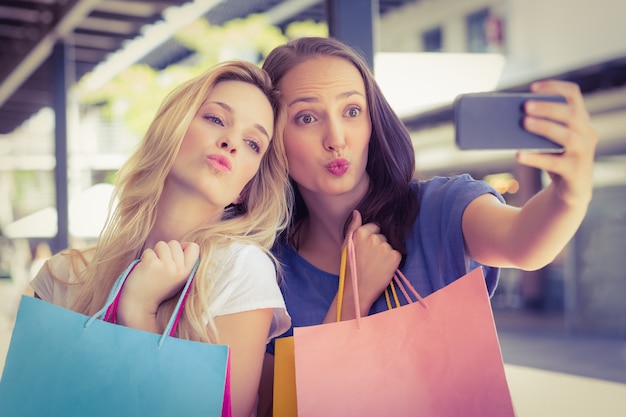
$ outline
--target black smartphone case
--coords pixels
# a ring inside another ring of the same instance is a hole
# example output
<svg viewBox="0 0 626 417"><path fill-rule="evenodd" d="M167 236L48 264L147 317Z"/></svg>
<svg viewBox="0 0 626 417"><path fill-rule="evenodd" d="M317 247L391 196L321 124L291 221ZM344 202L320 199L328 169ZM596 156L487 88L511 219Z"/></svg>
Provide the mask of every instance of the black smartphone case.
<svg viewBox="0 0 626 417"><path fill-rule="evenodd" d="M522 123L524 115L523 105L528 99L561 102L566 102L563 96L528 93L470 93L459 95L454 102L455 140L458 148L464 150L476 150L481 149L488 150L531 150L541 152L562 152L561 146L544 137L529 132L523 128Z"/></svg>

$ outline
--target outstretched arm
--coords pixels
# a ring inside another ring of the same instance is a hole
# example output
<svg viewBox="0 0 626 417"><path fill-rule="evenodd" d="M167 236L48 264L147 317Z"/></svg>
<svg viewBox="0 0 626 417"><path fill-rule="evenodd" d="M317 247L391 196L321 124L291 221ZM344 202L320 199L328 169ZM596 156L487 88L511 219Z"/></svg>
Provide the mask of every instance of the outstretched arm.
<svg viewBox="0 0 626 417"><path fill-rule="evenodd" d="M573 236L583 220L592 197L594 156L598 138L590 123L590 117L585 107L580 89L576 84L560 81L545 81L532 84L532 92L564 95L567 100L566 104L534 101L526 103L525 129L548 138L564 146L564 152L560 154L544 154L521 151L517 156L518 163L546 171L552 180L550 184L534 196L521 209L503 205L490 195L483 195L469 204L463 216L463 231L468 252L471 257L484 264L503 267L514 267L526 270L539 269L553 260Z"/></svg>

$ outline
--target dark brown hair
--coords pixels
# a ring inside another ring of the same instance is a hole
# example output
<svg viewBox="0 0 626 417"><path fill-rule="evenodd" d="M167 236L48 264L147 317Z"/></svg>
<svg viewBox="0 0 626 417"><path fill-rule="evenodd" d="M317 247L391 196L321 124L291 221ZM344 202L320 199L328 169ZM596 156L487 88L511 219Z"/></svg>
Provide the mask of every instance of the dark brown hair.
<svg viewBox="0 0 626 417"><path fill-rule="evenodd" d="M372 127L366 170L370 177L370 183L368 191L356 208L361 212L364 223L371 222L377 223L390 244L404 256L406 255L405 241L411 231L419 209L419 204L416 194L410 190L409 184L414 179L415 165L414 151L408 130L393 110L382 93L364 59L359 53L340 41L330 38L305 37L293 40L272 50L265 60L263 68L270 76L274 85L280 89L282 78L297 65L314 57L326 56L344 59L354 65L360 73L364 83ZM293 227L297 227L301 220L309 214L295 184L296 204L291 223ZM346 221L346 227L349 222L349 217Z"/></svg>

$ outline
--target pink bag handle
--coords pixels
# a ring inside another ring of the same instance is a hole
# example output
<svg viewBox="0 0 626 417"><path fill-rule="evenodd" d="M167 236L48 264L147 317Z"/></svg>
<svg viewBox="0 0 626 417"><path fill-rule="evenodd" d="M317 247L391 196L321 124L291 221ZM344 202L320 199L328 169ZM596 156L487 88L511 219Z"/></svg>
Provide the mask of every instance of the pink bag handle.
<svg viewBox="0 0 626 417"><path fill-rule="evenodd" d="M348 235L347 256L349 263L351 275L351 280L353 288L353 295L355 307L355 315L357 323L357 328L360 328L360 306L358 292L358 286L355 248L352 234ZM401 271L397 268L391 281L391 285L395 281L398 286L409 303L413 302L406 289L407 287L413 294L417 302L428 308L427 304L417 291ZM343 282L342 276L345 276L345 248L342 254L342 260L340 268L341 272L339 285L337 309L337 321L340 321L340 313L343 295Z"/></svg>
<svg viewBox="0 0 626 417"><path fill-rule="evenodd" d="M113 287L111 291L115 291L117 285L119 285L119 291L106 311L103 321L112 323L116 323L117 317L117 313L119 302L123 288L126 279L134 269L139 262L139 260L131 262L130 266L121 274L124 274L124 278L120 281L116 283Z"/></svg>
<svg viewBox="0 0 626 417"><path fill-rule="evenodd" d="M351 233L348 237L348 257L350 268L352 285L353 287L353 294L355 309L355 315L357 322L357 328L360 328L360 322L361 318L360 311L360 303L359 299L358 286L355 249L353 239L353 234Z"/></svg>
<svg viewBox="0 0 626 417"><path fill-rule="evenodd" d="M397 269L394 274L393 280L396 284L403 294L408 303L412 303L414 302L409 295L406 290L407 287L414 295L416 301L420 303L426 308L429 308L426 302L412 285L400 269ZM393 285L392 283L389 284Z"/></svg>
<svg viewBox="0 0 626 417"><path fill-rule="evenodd" d="M103 321L115 322L119 301L124 284L127 278L141 260L134 260L119 276L113 286L103 308L92 316L84 326L89 327L94 320L104 315ZM161 347L164 341L167 336L173 337L178 324L194 277L199 265L200 260L198 259L191 271L172 314L159 341L158 346Z"/></svg>

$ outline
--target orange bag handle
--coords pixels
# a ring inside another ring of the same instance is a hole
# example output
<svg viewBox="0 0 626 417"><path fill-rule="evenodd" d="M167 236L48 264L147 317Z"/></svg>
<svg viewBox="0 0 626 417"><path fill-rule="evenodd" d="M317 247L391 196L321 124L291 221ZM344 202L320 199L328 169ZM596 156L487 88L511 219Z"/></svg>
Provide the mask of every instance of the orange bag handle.
<svg viewBox="0 0 626 417"><path fill-rule="evenodd" d="M337 311L336 320L337 322L341 321L341 315L343 296L344 292L345 284L346 264L347 252L348 247L346 246L342 249L340 265L339 285L337 297Z"/></svg>
<svg viewBox="0 0 626 417"><path fill-rule="evenodd" d="M344 290L345 289L346 257L349 261L353 291L353 295L355 306L355 315L357 322L357 328L360 328L360 309L358 293L357 274L355 250L352 234L348 235L348 244L343 248L341 256L339 281L339 285L337 297L337 321L341 321L341 314ZM391 289L396 307L401 306L395 288L396 284L403 294L408 303L414 302L407 291L407 287L418 302L428 309L428 305L402 272L398 268L394 273L389 285ZM388 289L385 289L385 296L388 308L393 308L391 304Z"/></svg>

